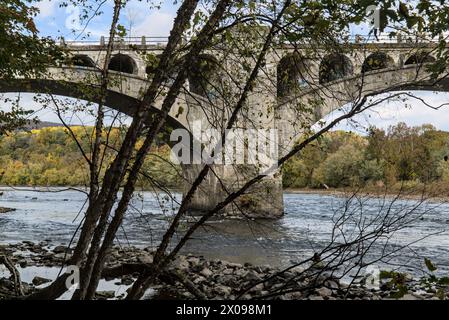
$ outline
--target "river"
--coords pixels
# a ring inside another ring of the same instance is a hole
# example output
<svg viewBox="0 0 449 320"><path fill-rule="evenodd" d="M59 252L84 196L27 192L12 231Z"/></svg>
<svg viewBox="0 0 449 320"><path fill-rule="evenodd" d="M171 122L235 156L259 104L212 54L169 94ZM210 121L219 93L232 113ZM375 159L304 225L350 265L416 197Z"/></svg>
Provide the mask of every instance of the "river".
<svg viewBox="0 0 449 320"><path fill-rule="evenodd" d="M218 258L234 262L278 266L285 266L309 256L330 242L333 220L340 214L341 208L345 203L346 198L329 195L317 194L284 193L285 216L278 220L245 221L241 220L213 220L206 227L198 231L185 247L183 252L199 254L212 258ZM26 240L37 242L49 239L56 245L69 243L80 222L86 198L85 194L75 190L53 189L59 192L46 192L42 189L21 188L17 190L1 187L0 207L16 208L14 212L0 214L0 244L13 243ZM419 211L423 216L392 236L388 241L390 250L414 243L393 257L390 263L405 265L404 270L416 274L423 265L423 258L428 258L438 267L439 273L449 274L449 203L427 203L420 206L415 212ZM171 199L157 196L150 192L144 192L135 198L116 240L117 244L144 247L156 247L177 205ZM363 213L364 219L370 219L387 207L381 199L368 199L363 204L363 211L356 205L355 215ZM416 204L416 200L400 200L391 207L392 215L404 212ZM371 254L372 258L380 254L381 247L374 246ZM175 194L175 198L180 199L181 194ZM189 223L183 222L184 227Z"/></svg>

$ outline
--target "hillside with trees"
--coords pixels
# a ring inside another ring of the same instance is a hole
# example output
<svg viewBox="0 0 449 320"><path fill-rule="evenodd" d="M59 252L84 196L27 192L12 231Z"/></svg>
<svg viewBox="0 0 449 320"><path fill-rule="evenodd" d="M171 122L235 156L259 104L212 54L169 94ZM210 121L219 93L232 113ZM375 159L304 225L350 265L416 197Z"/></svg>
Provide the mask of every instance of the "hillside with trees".
<svg viewBox="0 0 449 320"><path fill-rule="evenodd" d="M432 125L424 125L416 127L409 127L403 122L384 130L373 127L369 129L368 135L364 136L340 131L331 132L324 136L320 140L304 149L302 153L291 159L284 168L284 186L291 188L319 188L325 185L331 188L352 187L387 187L395 189L405 186L410 188L437 183L449 183L449 133L437 130Z"/></svg>
<svg viewBox="0 0 449 320"><path fill-rule="evenodd" d="M310 145L301 153L291 159L284 167L283 177L284 188L323 188L364 187L377 188L386 186L393 188L405 185L410 188L435 183L449 183L449 133L437 130L430 125L410 127L402 122L385 130L371 127L367 136L363 136L348 132L338 131L329 132L318 141ZM50 127L19 132L0 137L1 184L10 185L43 186L86 186L88 179L88 167L75 141L64 127ZM149 189L151 185L148 179L150 177L166 187L175 188L181 183L180 168L170 162L170 149L166 144L160 143L153 149L149 158L145 163L139 183L141 188ZM89 150L89 137L93 128L79 127L71 127L72 132L77 136L83 150ZM107 157L106 161L110 161L118 142L123 137L120 128L113 128L109 136Z"/></svg>
<svg viewBox="0 0 449 320"><path fill-rule="evenodd" d="M90 143L89 139L92 135L92 127L75 126L70 128L72 133L77 137L75 141L66 128L62 127L50 127L25 131L19 131L8 135L0 136L0 184L20 186L88 186L89 168L77 144L77 140L83 150L90 150ZM156 145L153 149L142 170L142 176L139 182L141 188L150 188L149 182L145 177L150 176L162 185L173 188L178 185L178 179L177 168L168 162L170 151L167 145ZM105 152L105 163L109 163L122 137L123 133L120 128L112 128L108 133L107 152Z"/></svg>

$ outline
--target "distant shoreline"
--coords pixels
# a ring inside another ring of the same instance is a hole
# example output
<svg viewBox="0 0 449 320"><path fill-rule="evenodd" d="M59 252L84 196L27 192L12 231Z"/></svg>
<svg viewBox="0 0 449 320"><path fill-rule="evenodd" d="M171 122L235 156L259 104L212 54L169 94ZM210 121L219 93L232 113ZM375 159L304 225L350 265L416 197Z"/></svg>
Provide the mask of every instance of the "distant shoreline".
<svg viewBox="0 0 449 320"><path fill-rule="evenodd" d="M352 195L356 192L356 189L335 188L325 189L297 188L283 188L283 194L310 194L330 196L341 197L347 197ZM50 192L58 192L58 190L71 189L75 191L78 189L86 192L89 190L84 186L14 186L0 185L0 191L14 190L19 191L27 191L46 192L45 188ZM447 195L443 195L436 193L428 192L424 194L419 190L412 191L402 191L399 198L410 200L424 200L434 202L449 202L449 191ZM395 197L399 194L399 190L386 190L381 188L377 189L368 188L357 190L359 196L378 198L391 198ZM176 189L170 189L170 191L175 192L182 193L182 190ZM152 192L155 190L138 190L137 191Z"/></svg>
<svg viewBox="0 0 449 320"><path fill-rule="evenodd" d="M314 194L331 196L342 197L346 197L351 195L355 193L357 189L342 189L344 188L337 189L333 188L327 189L294 188L287 188L282 191L288 194ZM415 200L425 199L426 201L437 202L449 202L449 193L446 195L435 195L431 193L426 193L424 194L417 190L415 191L403 191L400 195L400 199ZM395 190L375 189L360 189L357 193L361 196L370 196L376 198L384 198L382 197L391 198L396 197L400 192Z"/></svg>

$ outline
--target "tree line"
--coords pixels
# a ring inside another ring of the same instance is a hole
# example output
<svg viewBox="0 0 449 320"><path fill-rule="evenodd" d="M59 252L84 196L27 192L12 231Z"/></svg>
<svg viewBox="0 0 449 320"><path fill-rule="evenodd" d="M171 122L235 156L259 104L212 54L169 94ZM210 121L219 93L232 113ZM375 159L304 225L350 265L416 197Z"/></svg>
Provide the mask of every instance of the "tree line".
<svg viewBox="0 0 449 320"><path fill-rule="evenodd" d="M315 143L307 146L301 154L294 157L287 163L284 169L284 186L291 188L321 188L326 186L331 188L352 187L368 187L379 188L388 187L393 189L403 187L413 188L434 183L449 183L449 133L444 131L436 130L432 125L408 126L404 123L399 123L385 130L374 127L369 128L367 136L341 131L334 131L325 135Z"/></svg>
<svg viewBox="0 0 449 320"><path fill-rule="evenodd" d="M283 183L285 188L307 188L380 187L388 186L392 188L405 185L411 188L421 185L433 183L449 183L449 132L437 130L432 125L408 126L404 123L400 123L385 130L374 127L369 128L367 136L345 131L335 131L327 133L315 143L306 147L303 152L290 159L283 168ZM64 127L49 127L28 131L19 131L0 137L0 164L1 184L10 185L42 186L87 186L89 177L88 168L75 141ZM182 180L180 167L170 162L170 147L160 141L152 150L142 169L143 173L139 182L140 188L151 189L151 183L144 178L149 176L165 187L178 188ZM88 150L93 128L76 126L71 129L84 149ZM108 162L112 158L116 146L122 138L121 128L112 128L110 133L108 151L106 155Z"/></svg>
<svg viewBox="0 0 449 320"><path fill-rule="evenodd" d="M89 150L92 136L93 127L74 126L69 128L77 139L73 139L67 128L61 127L49 127L27 131L18 131L0 137L0 184L20 186L88 186L89 176L89 168L80 152L76 140L84 150ZM139 182L141 188L150 189L150 183L144 176L150 176L161 185L174 188L179 185L179 168L169 163L170 150L167 144L157 144L153 148L142 169L142 175ZM108 134L108 144L101 147L106 150L105 155L105 161L110 162L123 135L121 128L112 128L105 130L104 135Z"/></svg>

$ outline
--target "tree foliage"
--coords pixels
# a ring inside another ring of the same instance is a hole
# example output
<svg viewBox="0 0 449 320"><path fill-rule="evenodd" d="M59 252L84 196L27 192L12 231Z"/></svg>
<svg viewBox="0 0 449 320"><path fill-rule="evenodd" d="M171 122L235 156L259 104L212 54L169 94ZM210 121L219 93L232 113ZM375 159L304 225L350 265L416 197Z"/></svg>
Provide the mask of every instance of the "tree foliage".
<svg viewBox="0 0 449 320"><path fill-rule="evenodd" d="M0 137L0 184L28 186L88 186L89 178L89 167L80 153L77 145L64 127L49 127L28 132L16 132L7 136ZM177 173L179 168L169 163L170 150L167 145L160 145L153 148L142 169L143 174L137 185L143 188L150 189L152 185L149 176L160 185L173 188L179 186L179 177ZM108 147L106 153L106 163L110 162L114 154L114 150L122 138L122 134L118 128L113 128L109 133ZM70 127L84 149L89 150L89 135L85 135L87 129L90 133L94 128L78 127Z"/></svg>
<svg viewBox="0 0 449 320"><path fill-rule="evenodd" d="M432 125L424 125L411 128L404 123L400 123L385 130L372 127L366 137L340 131L328 133L316 146L308 146L300 156L293 157L284 168L284 186L301 188L310 187L321 187L325 184L330 187L364 186L369 185L392 185L406 181L426 184L441 181L445 182L449 181L449 133L437 130Z"/></svg>
<svg viewBox="0 0 449 320"><path fill-rule="evenodd" d="M62 49L55 45L54 41L48 38L40 38L34 21L37 11L32 5L30 0L23 1L17 0L3 0L0 4L0 45L0 82L4 81L7 83L13 79L19 77L25 78L32 77L44 72L46 67L51 64L57 64L62 60L64 55ZM0 135L4 134L9 131L26 123L24 117L30 113L15 105L11 111L0 110ZM9 102L14 104L14 100Z"/></svg>

